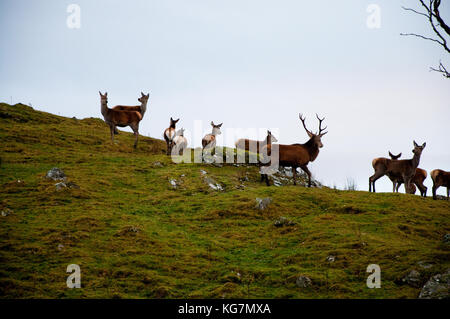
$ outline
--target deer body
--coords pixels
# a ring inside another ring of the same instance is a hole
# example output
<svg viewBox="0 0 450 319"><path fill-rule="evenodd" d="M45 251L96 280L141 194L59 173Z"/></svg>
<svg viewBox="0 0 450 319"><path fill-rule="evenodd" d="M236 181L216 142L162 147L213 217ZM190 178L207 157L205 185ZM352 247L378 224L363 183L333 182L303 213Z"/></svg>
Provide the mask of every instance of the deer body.
<svg viewBox="0 0 450 319"><path fill-rule="evenodd" d="M120 111L108 108L107 105L107 92L103 95L99 91L101 99L101 112L103 116L106 123L110 126L111 138L112 143L114 143L114 132L117 126L122 127L130 126L134 133L135 139L134 148L136 148L138 143L139 127L139 123L142 119L141 113L134 111Z"/></svg>
<svg viewBox="0 0 450 319"><path fill-rule="evenodd" d="M111 109L121 111L136 111L140 113L141 113L142 117L143 118L147 108L147 104L149 97L149 92L146 96L145 94L141 92L141 97L137 100L142 103L141 104L140 106L129 106L119 105L115 106ZM119 134L118 130L116 129L115 128L114 133L115 134Z"/></svg>
<svg viewBox="0 0 450 319"><path fill-rule="evenodd" d="M176 135L173 140L174 145L175 149L175 153L181 156L188 143L186 137L184 137L184 130L183 128L176 132Z"/></svg>
<svg viewBox="0 0 450 319"><path fill-rule="evenodd" d="M211 124L212 128L212 132L211 134L207 134L203 137L202 142L202 147L204 151L205 147L207 149L211 149L215 148L216 144L216 136L221 134L221 130L220 129L223 123L216 125L215 125L212 120Z"/></svg>
<svg viewBox="0 0 450 319"><path fill-rule="evenodd" d="M319 133L314 134L306 128L304 121L300 113L300 118L307 133L310 138L306 143L302 144L282 145L283 144L276 145L278 149L278 160L279 166L290 167L292 168L294 186L296 183L296 178L297 168L301 168L308 176L308 187L311 187L311 173L307 167L308 163L314 161L317 157L319 153L319 150L323 145L320 138L328 132L323 132L326 128L321 129L321 124L324 119L321 119L316 115L319 121ZM272 143L263 147L263 156L272 156ZM267 185L270 185L268 174L261 172L261 181L265 180ZM267 166L271 164L266 160L266 164L262 164L262 166Z"/></svg>
<svg viewBox="0 0 450 319"><path fill-rule="evenodd" d="M248 151L252 151L258 153L262 150L264 146L269 145L278 141L272 134L270 131L267 131L267 135L266 139L262 141L258 141L247 139L240 139L235 143L236 149L240 149Z"/></svg>
<svg viewBox="0 0 450 319"><path fill-rule="evenodd" d="M433 195L433 199L437 199L436 192L439 187L442 186L447 188L447 200L449 200L450 190L450 172L445 171L440 169L436 169L432 171L431 171L430 175L433 181L433 186L432 191Z"/></svg>
<svg viewBox="0 0 450 319"><path fill-rule="evenodd" d="M426 145L426 142L420 147L414 140L414 147L413 151L414 155L412 159L404 160L394 160L383 158L377 158L372 161L372 165L375 171L374 175L369 178L369 192L372 192L372 185L375 193L375 182L381 177L385 175L391 176L391 177L399 180L400 176L405 184L405 191L408 192L411 188L410 184L415 174L417 166L419 165L420 159L421 154Z"/></svg>
<svg viewBox="0 0 450 319"><path fill-rule="evenodd" d="M176 128L176 124L179 120L180 119L174 120L173 120L171 116L170 120L170 124L169 127L165 129L163 136L166 142L167 146L167 155L171 154L171 153L173 146L173 140L175 137L176 133L175 128Z"/></svg>

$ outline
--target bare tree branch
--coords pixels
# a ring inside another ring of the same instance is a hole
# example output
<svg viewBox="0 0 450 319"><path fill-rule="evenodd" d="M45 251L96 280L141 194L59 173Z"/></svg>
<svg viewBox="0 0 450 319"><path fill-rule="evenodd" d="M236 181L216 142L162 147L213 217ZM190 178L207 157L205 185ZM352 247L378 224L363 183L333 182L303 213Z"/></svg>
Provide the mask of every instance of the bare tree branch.
<svg viewBox="0 0 450 319"><path fill-rule="evenodd" d="M401 7L406 11L410 11L416 14L426 17L433 31L437 35L438 39L433 38L414 33L400 33L400 35L405 36L412 36L437 43L443 47L446 52L450 53L450 49L447 43L447 40L441 32L444 31L448 37L450 34L450 27L445 23L440 14L439 7L441 3L441 0L430 0L428 5L422 0L418 0L426 12L424 13L411 8ZM445 78L450 78L450 74L441 62L440 63L438 68L430 67L430 71L441 72Z"/></svg>

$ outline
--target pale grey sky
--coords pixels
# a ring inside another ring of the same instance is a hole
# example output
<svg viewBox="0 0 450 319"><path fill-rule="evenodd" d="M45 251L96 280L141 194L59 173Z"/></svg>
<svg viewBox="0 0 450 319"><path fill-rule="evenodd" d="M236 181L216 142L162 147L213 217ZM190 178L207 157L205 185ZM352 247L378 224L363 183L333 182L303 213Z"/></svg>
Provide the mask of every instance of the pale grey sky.
<svg viewBox="0 0 450 319"><path fill-rule="evenodd" d="M419 166L429 171L437 167L450 171L450 150L448 138L450 111L450 80L428 70L430 66L436 66L440 60L450 66L450 57L437 44L418 39L399 36L399 32L414 32L431 36L430 27L424 18L401 10L402 5L420 9L417 1L363 0L334 1L186 0L111 1L3 0L0 4L0 101L31 104L36 109L71 117L101 117L98 90L108 91L110 107L119 104L136 104L140 91L151 92L148 110L141 124L141 134L160 138L171 116L181 119L178 125L192 132L195 120L203 120L205 132L210 130L209 121L223 122L223 132L228 128L273 128L280 143L303 143L308 138L298 119L299 111L307 116L307 125L316 130L315 112L326 117L329 133L323 139L324 147L310 169L317 178L328 185L343 187L348 177L355 179L359 189L368 190L368 177L374 173L370 163L374 157L387 156L388 150L411 158L413 138L419 143L428 142ZM81 7L81 29L69 29L66 24L67 6L73 2ZM381 29L367 28L368 5L373 3L381 7ZM390 191L392 183L385 177L377 181L377 191ZM441 10L450 21L450 3L444 3ZM431 178L426 179L431 194ZM189 145L199 146L198 138ZM105 143L109 133L105 129Z"/></svg>

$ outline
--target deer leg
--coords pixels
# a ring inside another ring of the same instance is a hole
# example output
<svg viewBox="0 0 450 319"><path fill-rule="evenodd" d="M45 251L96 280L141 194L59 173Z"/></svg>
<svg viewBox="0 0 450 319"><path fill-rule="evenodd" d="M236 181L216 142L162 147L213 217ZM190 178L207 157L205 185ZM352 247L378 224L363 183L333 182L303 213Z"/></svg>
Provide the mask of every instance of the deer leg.
<svg viewBox="0 0 450 319"><path fill-rule="evenodd" d="M265 174L265 179L267 187L268 186L270 186L270 182L269 179L268 174Z"/></svg>
<svg viewBox="0 0 450 319"><path fill-rule="evenodd" d="M293 179L293 184L296 185L296 174L297 172L296 167L292 167Z"/></svg>
<svg viewBox="0 0 450 319"><path fill-rule="evenodd" d="M432 191L433 197L434 201L435 200L437 199L436 192L437 188L435 183L433 183Z"/></svg>
<svg viewBox="0 0 450 319"><path fill-rule="evenodd" d="M120 133L119 132L115 126L114 131L115 136L116 135Z"/></svg>
<svg viewBox="0 0 450 319"><path fill-rule="evenodd" d="M112 123L110 126L111 140L112 144L114 144L114 131L115 127Z"/></svg>
<svg viewBox="0 0 450 319"><path fill-rule="evenodd" d="M375 172L375 174L370 177L369 180L369 192L371 192L372 191L372 187L373 185L373 192L377 192L375 190L375 183L380 177L384 176L384 173L382 172Z"/></svg>
<svg viewBox="0 0 450 319"><path fill-rule="evenodd" d="M302 167L301 165L301 169L308 175L308 187L311 187L311 173L307 167L308 166L304 165Z"/></svg>

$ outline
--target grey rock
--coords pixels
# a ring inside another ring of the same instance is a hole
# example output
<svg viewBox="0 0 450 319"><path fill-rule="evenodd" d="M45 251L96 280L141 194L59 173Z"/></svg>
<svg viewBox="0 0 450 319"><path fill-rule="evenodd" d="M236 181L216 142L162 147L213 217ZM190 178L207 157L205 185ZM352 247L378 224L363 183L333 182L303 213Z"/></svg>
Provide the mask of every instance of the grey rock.
<svg viewBox="0 0 450 319"><path fill-rule="evenodd" d="M450 244L450 233L448 233L444 235L443 238L443 243L446 244Z"/></svg>
<svg viewBox="0 0 450 319"><path fill-rule="evenodd" d="M204 170L200 170L200 172L202 175L206 175L208 173Z"/></svg>
<svg viewBox="0 0 450 319"><path fill-rule="evenodd" d="M58 182L60 183L56 183L55 186L56 190L59 191L65 188L67 188L67 185L63 182Z"/></svg>
<svg viewBox="0 0 450 319"><path fill-rule="evenodd" d="M423 287L419 295L419 299L446 299L450 298L450 269L446 269L448 270L443 274L438 274L434 276L429 280L427 282Z"/></svg>
<svg viewBox="0 0 450 319"><path fill-rule="evenodd" d="M421 276L419 272L415 270L413 270L403 278L402 281L410 286L415 287L420 287Z"/></svg>
<svg viewBox="0 0 450 319"><path fill-rule="evenodd" d="M299 276L296 281L296 285L301 288L306 288L312 285L312 282L310 278L306 276Z"/></svg>
<svg viewBox="0 0 450 319"><path fill-rule="evenodd" d="M160 162L158 161L153 163L153 167L164 167L164 165Z"/></svg>
<svg viewBox="0 0 450 319"><path fill-rule="evenodd" d="M206 176L204 179L205 183L209 185L210 188L214 190L221 191L224 189L223 186L218 183L213 179L209 177Z"/></svg>
<svg viewBox="0 0 450 319"><path fill-rule="evenodd" d="M59 252L60 251L64 249L64 245L60 244L59 244L57 248L58 248Z"/></svg>
<svg viewBox="0 0 450 319"><path fill-rule="evenodd" d="M291 221L284 217L281 217L276 220L275 219L274 226L277 227L290 226L295 225L295 222Z"/></svg>
<svg viewBox="0 0 450 319"><path fill-rule="evenodd" d="M266 198L256 198L256 206L255 206L257 209L262 211L263 210L267 209L267 208L272 201L272 199L268 197Z"/></svg>
<svg viewBox="0 0 450 319"><path fill-rule="evenodd" d="M5 208L5 209L1 211L1 215L4 217L8 216L8 215L12 214L12 210L8 208Z"/></svg>
<svg viewBox="0 0 450 319"><path fill-rule="evenodd" d="M335 256L331 255L329 255L328 257L327 255L326 261L331 263L335 261Z"/></svg>
<svg viewBox="0 0 450 319"><path fill-rule="evenodd" d="M179 185L178 184L176 180L174 179L170 179L169 182L172 187L176 189Z"/></svg>
<svg viewBox="0 0 450 319"><path fill-rule="evenodd" d="M53 168L47 172L46 177L47 179L51 179L55 181L64 181L66 180L66 176L64 172L60 169L56 167Z"/></svg>

